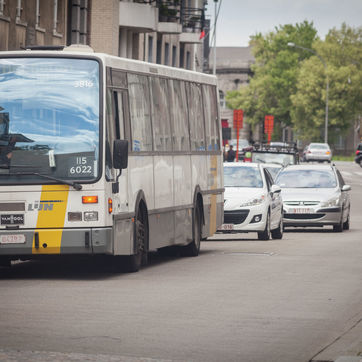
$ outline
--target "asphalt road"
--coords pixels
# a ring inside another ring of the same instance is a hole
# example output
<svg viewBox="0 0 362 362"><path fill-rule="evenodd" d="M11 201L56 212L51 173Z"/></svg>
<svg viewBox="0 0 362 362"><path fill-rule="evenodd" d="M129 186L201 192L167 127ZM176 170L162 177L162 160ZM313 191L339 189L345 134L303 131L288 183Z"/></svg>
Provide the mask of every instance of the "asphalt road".
<svg viewBox="0 0 362 362"><path fill-rule="evenodd" d="M333 361L342 355L357 356L362 350L362 169L353 163L338 163L346 182L352 186L351 230L334 234L331 227L285 232L283 240L257 241L256 234L218 235L202 243L200 256L195 258L167 257L153 254L149 266L134 274L113 274L105 268L81 261L47 263L29 262L16 264L10 269L0 269L0 361L247 361L276 361L280 362Z"/></svg>

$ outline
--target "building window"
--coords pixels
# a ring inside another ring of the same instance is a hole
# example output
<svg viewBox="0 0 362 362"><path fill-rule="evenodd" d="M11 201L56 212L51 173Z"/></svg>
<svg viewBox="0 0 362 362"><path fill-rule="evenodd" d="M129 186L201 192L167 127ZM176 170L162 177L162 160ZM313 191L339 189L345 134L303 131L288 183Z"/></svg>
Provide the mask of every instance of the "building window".
<svg viewBox="0 0 362 362"><path fill-rule="evenodd" d="M187 51L186 56L186 69L191 69L191 56L190 51Z"/></svg>
<svg viewBox="0 0 362 362"><path fill-rule="evenodd" d="M180 68L184 68L184 44L182 44L184 43L180 44L180 59L179 66Z"/></svg>
<svg viewBox="0 0 362 362"><path fill-rule="evenodd" d="M219 94L220 108L224 109L226 108L226 104L224 92L220 90L219 89Z"/></svg>
<svg viewBox="0 0 362 362"><path fill-rule="evenodd" d="M36 17L35 22L36 24L36 28L40 27L40 0L36 0Z"/></svg>
<svg viewBox="0 0 362 362"><path fill-rule="evenodd" d="M165 58L164 63L165 65L169 65L169 43L166 42L165 45Z"/></svg>
<svg viewBox="0 0 362 362"><path fill-rule="evenodd" d="M0 0L0 15L4 15L5 3L6 5L5 1L6 0Z"/></svg>
<svg viewBox="0 0 362 362"><path fill-rule="evenodd" d="M161 63L162 47L162 41L163 40L159 39L157 41L157 46L156 63L159 64L163 64Z"/></svg>
<svg viewBox="0 0 362 362"><path fill-rule="evenodd" d="M17 0L16 15L16 22L20 22L21 20L22 10L23 12L22 6L22 2L21 0Z"/></svg>
<svg viewBox="0 0 362 362"><path fill-rule="evenodd" d="M177 48L178 47L174 46L172 48L172 66L175 67L176 67L176 63L177 59L176 60L177 52Z"/></svg>
<svg viewBox="0 0 362 362"><path fill-rule="evenodd" d="M35 24L35 28L40 31L45 32L44 25L44 21L42 20L41 13L41 9L45 10L44 9L46 5L44 2L44 0L36 0L36 11Z"/></svg>
<svg viewBox="0 0 362 362"><path fill-rule="evenodd" d="M148 38L148 62L152 62L153 60L153 38L154 37L150 36Z"/></svg>

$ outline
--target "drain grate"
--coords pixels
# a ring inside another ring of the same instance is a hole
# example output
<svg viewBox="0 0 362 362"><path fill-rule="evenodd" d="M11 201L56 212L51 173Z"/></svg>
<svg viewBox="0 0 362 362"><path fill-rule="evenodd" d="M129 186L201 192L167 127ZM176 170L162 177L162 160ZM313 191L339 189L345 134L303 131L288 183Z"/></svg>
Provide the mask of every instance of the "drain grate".
<svg viewBox="0 0 362 362"><path fill-rule="evenodd" d="M228 255L246 255L263 256L272 256L276 254L272 252L224 252L221 254Z"/></svg>

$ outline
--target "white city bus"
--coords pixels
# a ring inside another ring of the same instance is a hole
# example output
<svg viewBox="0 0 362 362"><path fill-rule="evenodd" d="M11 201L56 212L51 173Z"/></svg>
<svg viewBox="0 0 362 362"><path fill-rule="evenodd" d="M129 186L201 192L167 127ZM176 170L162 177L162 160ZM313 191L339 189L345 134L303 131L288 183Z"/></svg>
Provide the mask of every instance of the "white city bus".
<svg viewBox="0 0 362 362"><path fill-rule="evenodd" d="M0 53L0 264L10 264L10 260L39 258L51 255L105 255L116 266L136 272L146 262L149 251L171 246L178 246L184 255L195 256L199 253L201 239L211 236L223 222L223 174L216 78L209 75L96 53L91 48L70 46L61 50L31 50Z"/></svg>

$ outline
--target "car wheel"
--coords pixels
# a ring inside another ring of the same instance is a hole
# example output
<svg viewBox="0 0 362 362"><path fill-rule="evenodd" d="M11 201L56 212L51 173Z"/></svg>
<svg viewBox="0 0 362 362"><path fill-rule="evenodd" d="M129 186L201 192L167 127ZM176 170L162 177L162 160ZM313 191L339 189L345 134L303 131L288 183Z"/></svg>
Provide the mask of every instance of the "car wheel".
<svg viewBox="0 0 362 362"><path fill-rule="evenodd" d="M343 230L343 212L342 210L341 218L339 224L333 226L333 231L336 232L342 232ZM342 209L343 211L343 207L342 205Z"/></svg>
<svg viewBox="0 0 362 362"><path fill-rule="evenodd" d="M343 224L343 230L349 230L350 228L350 211L348 211L348 214L347 219Z"/></svg>
<svg viewBox="0 0 362 362"><path fill-rule="evenodd" d="M269 211L267 214L267 218L265 228L262 232L258 232L258 239L261 240L269 240L270 238L270 220Z"/></svg>
<svg viewBox="0 0 362 362"><path fill-rule="evenodd" d="M277 229L271 230L271 234L273 239L282 239L283 235L283 216L282 214L279 225Z"/></svg>

